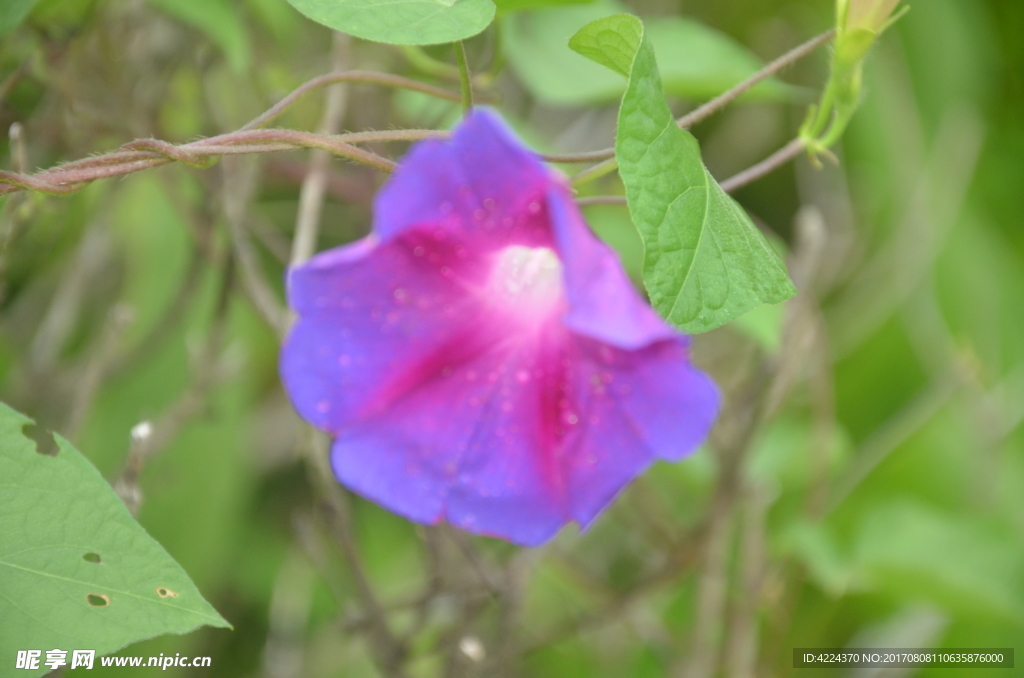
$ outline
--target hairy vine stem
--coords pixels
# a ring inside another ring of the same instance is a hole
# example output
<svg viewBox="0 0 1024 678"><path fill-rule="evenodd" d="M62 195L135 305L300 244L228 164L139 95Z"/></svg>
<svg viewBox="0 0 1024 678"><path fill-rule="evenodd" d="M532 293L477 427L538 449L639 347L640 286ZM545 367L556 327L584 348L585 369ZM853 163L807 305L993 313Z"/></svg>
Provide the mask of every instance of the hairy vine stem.
<svg viewBox="0 0 1024 678"><path fill-rule="evenodd" d="M355 70L322 75L303 84L237 131L179 145L156 139L145 139L129 142L113 152L78 160L32 174L15 171L0 171L0 195L28 190L57 195L73 193L94 180L128 174L177 161L194 167L207 168L225 155L274 152L306 148L320 149L385 172L394 171L395 162L358 147L359 143L389 141L405 142L448 137L448 132L435 130L388 130L329 135L283 129L262 129L302 96L315 89L337 83L366 83L413 90L444 99L472 106L473 94L464 81L462 91L456 92L392 74ZM835 31L826 31L783 55L740 84L676 121L682 127L692 125L726 106L754 86L806 55L832 38ZM589 181L615 169L614 148L574 154L540 154L545 161L564 163L603 161L573 177L574 185ZM804 146L792 142L775 155L729 180L740 185L754 179L795 156ZM456 50L462 69L465 54L457 45Z"/></svg>
<svg viewBox="0 0 1024 678"><path fill-rule="evenodd" d="M727 193L736 190L770 173L798 155L807 147L804 140L798 137L794 139L764 160L719 183L721 187Z"/></svg>

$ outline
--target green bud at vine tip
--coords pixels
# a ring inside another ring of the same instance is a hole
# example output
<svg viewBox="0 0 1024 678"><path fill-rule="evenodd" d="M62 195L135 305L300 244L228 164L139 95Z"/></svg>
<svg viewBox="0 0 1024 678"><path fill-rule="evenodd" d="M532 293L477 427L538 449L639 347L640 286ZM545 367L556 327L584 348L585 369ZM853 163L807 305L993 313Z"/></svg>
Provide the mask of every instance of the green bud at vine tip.
<svg viewBox="0 0 1024 678"><path fill-rule="evenodd" d="M839 0L839 10L846 13L837 15L840 28L843 32L863 29L878 34L885 28L892 14L900 0Z"/></svg>

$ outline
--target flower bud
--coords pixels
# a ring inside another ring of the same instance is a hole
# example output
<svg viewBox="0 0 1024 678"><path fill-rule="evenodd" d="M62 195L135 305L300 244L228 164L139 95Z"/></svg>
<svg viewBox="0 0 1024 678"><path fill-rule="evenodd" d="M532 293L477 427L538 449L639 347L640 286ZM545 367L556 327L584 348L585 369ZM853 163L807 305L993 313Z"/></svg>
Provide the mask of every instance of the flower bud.
<svg viewBox="0 0 1024 678"><path fill-rule="evenodd" d="M881 32L887 27L900 0L837 0L837 36L835 46L835 63L841 70L852 69L862 60Z"/></svg>
<svg viewBox="0 0 1024 678"><path fill-rule="evenodd" d="M846 16L839 15L839 22L843 31L854 31L860 29L865 29L877 35L884 28L900 0L840 0L840 5L846 5Z"/></svg>

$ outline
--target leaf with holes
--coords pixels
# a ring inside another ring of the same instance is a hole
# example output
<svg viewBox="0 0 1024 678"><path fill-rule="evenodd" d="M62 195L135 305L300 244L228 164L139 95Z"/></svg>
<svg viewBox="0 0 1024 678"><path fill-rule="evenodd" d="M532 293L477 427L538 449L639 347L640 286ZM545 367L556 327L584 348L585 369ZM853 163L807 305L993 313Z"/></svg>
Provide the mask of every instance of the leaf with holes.
<svg viewBox="0 0 1024 678"><path fill-rule="evenodd" d="M291 5L310 19L334 29L364 39L382 43L422 45L452 42L470 37L483 31L494 18L496 7L492 0L288 0Z"/></svg>
<svg viewBox="0 0 1024 678"><path fill-rule="evenodd" d="M104 655L136 641L167 633L183 634L203 625L229 628L229 624L205 601L185 572L133 518L96 469L63 438L47 433L24 416L0 402L0 541L0 667L14 667L19 649L93 649ZM41 662L39 669L24 676L40 675L49 671Z"/></svg>
<svg viewBox="0 0 1024 678"><path fill-rule="evenodd" d="M757 306L778 303L796 294L784 265L742 208L721 189L702 163L698 141L688 132L678 128L667 105L652 46L638 17L618 14L595 21L582 28L570 41L570 46L580 53L628 76L628 85L620 107L615 148L620 174L625 185L630 213L645 244L643 278L654 306L668 321L685 332L696 333L713 329Z"/></svg>

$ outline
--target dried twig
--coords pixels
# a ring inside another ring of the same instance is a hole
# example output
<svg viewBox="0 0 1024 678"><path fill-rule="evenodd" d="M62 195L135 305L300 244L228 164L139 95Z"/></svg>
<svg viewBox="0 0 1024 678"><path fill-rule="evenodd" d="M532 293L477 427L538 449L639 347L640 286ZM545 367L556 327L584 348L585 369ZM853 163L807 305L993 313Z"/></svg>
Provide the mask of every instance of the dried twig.
<svg viewBox="0 0 1024 678"><path fill-rule="evenodd" d="M114 485L115 490L133 514L137 514L143 498L139 484L139 477L145 464L172 441L182 426L202 411L212 389L227 376L229 369L222 353L227 313L230 304L234 275L234 259L229 254L223 267L223 275L211 325L205 339L196 356L192 379L176 402L169 407L160 418L152 422L144 421L135 426L131 433L131 443L126 461Z"/></svg>
<svg viewBox="0 0 1024 678"><path fill-rule="evenodd" d="M331 155L322 149L316 149L310 153L309 170L303 181L300 193L299 204L290 260L292 266L302 263L310 257L315 251ZM339 131L345 110L346 98L346 89L344 85L334 84L327 92L325 109L319 130L320 134L333 135ZM342 33L335 31L333 41L332 67L336 70L342 70L348 60L350 38Z"/></svg>

